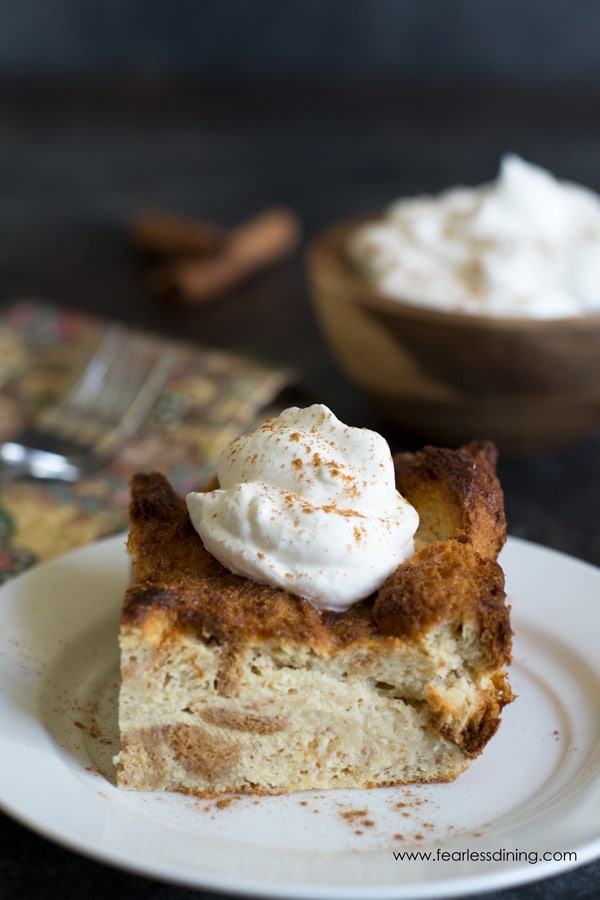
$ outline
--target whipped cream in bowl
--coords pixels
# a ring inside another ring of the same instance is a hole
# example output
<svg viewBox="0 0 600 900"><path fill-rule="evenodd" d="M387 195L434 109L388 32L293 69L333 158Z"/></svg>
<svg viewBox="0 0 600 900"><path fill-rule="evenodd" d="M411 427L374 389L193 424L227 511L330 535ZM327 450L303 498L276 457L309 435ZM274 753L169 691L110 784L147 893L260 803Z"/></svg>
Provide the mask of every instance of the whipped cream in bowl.
<svg viewBox="0 0 600 900"><path fill-rule="evenodd" d="M293 407L236 440L222 452L217 465L218 490L188 493L186 500L191 520L208 551L232 572L281 589L312 602L317 608L341 611L376 591L397 566L414 553L413 538L418 525L418 512L396 491L392 457L386 440L374 431L343 425L326 406L318 404L302 409Z"/></svg>
<svg viewBox="0 0 600 900"><path fill-rule="evenodd" d="M551 173L510 153L502 159L496 181L476 187L454 187L436 196L422 196L393 202L379 219L362 224L351 234L347 246L349 257L366 279L384 296L430 309L481 316L544 319L556 319L600 313L600 196L585 187L555 178Z"/></svg>
<svg viewBox="0 0 600 900"><path fill-rule="evenodd" d="M503 158L497 180L477 187L452 187L438 195L403 199L381 212L332 223L314 238L306 254L309 285L317 321L341 370L361 389L387 421L421 441L454 447L480 436L494 441L502 454L525 455L559 449L593 433L600 424L600 195L562 180L512 154Z"/></svg>

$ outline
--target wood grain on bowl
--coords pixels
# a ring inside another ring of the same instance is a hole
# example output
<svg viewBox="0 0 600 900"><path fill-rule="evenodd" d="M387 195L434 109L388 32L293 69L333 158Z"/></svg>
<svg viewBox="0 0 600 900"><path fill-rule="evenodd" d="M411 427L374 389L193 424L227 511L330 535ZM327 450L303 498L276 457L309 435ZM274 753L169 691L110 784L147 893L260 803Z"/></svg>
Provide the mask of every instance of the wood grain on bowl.
<svg viewBox="0 0 600 900"><path fill-rule="evenodd" d="M326 230L314 240L308 251L308 270L314 307L322 329L342 370L369 395L390 422L406 431L435 442L457 444L478 436L493 439L504 453L520 455L554 450L586 437L600 427L600 314L554 320L488 317L439 311L386 297L370 284L348 259L346 248L350 234L365 218L352 220Z"/></svg>

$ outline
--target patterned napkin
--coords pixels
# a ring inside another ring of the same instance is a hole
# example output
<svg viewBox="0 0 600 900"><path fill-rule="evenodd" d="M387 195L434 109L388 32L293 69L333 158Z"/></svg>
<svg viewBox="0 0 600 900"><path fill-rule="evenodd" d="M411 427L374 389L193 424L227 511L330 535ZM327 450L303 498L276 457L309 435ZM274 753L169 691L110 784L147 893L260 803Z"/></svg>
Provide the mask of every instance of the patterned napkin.
<svg viewBox="0 0 600 900"><path fill-rule="evenodd" d="M127 528L129 481L135 471L161 470L181 493L197 488L211 476L220 451L230 440L281 408L277 398L293 379L291 371L273 368L241 355L177 341L175 362L166 384L145 424L105 468L73 484L25 480L0 488L0 583L35 563ZM16 434L37 407L59 395L94 350L108 322L38 301L23 301L0 311L0 441Z"/></svg>

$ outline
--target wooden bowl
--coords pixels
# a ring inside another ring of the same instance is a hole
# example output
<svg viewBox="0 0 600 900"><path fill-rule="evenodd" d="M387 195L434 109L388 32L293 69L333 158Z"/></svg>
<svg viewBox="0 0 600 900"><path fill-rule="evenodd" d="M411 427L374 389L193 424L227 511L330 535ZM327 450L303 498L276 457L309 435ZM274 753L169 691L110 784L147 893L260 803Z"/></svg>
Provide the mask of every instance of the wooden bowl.
<svg viewBox="0 0 600 900"><path fill-rule="evenodd" d="M503 452L514 456L556 450L593 433L600 425L600 314L556 320L506 319L442 312L387 298L366 281L347 258L346 248L349 235L365 218L334 226L319 235L308 249L308 272L315 312L340 367L354 383L364 390L391 423L425 440L454 446L474 438L492 438Z"/></svg>

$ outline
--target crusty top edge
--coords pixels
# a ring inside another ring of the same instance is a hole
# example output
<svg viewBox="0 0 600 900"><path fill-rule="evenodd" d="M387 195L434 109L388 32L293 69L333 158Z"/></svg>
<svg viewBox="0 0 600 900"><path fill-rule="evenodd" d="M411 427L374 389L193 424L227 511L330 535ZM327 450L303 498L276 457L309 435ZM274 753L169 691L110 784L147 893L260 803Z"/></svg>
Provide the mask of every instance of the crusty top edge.
<svg viewBox="0 0 600 900"><path fill-rule="evenodd" d="M416 543L422 536L424 544L451 539L472 544L482 556L496 559L506 540L506 523L503 492L496 472L498 453L492 441L478 440L469 443L458 449L452 449L428 446L415 453L399 453L393 459L398 490L419 510L421 521Z"/></svg>
<svg viewBox="0 0 600 900"><path fill-rule="evenodd" d="M122 625L150 627L153 617L158 616L163 624L194 631L207 639L234 641L261 640L298 640L323 651L357 642L383 638L414 642L423 638L428 630L449 619L477 622L486 634L486 657L491 665L503 665L509 656L510 630L500 567L493 560L492 544L499 548L504 541L502 495L495 474L494 446L482 441L457 451L426 448L418 454L405 454L395 459L399 488L423 515L427 515L427 503L440 497L445 504L452 503L452 516L461 508L461 496L473 511L461 517L454 534L435 544L451 543L444 553L440 547L423 556L422 550L398 568L375 595L341 613L319 611L311 603L231 573L207 552L190 522L185 503L161 473L140 473L133 478L130 511L131 528L128 544L133 561L133 585L127 595L122 614ZM477 545L477 529L486 530L485 555ZM494 543L491 538L492 522L501 523ZM453 548L456 543L469 548L462 555ZM461 578L466 578L470 590L461 590ZM496 495L491 499L485 498L486 486Z"/></svg>
<svg viewBox="0 0 600 900"><path fill-rule="evenodd" d="M129 550L133 560L133 584L126 596L121 619L123 625L141 625L151 629L151 619L158 615L164 625L168 618L174 628L190 630L210 639L244 641L253 636L260 640L297 640L324 648L348 644L375 634L377 630L371 615L372 600L355 606L343 614L321 612L313 604L282 591L233 574L220 564L204 547L189 518L183 498L176 494L165 477L159 473L134 475L131 487Z"/></svg>
<svg viewBox="0 0 600 900"><path fill-rule="evenodd" d="M509 608L506 603L503 571L496 561L483 557L469 544L453 540L449 540L426 547L397 569L378 592L373 609L373 617L381 633L414 640L431 628L443 622L453 623L458 635L466 627L475 625L478 636L477 654L484 665L506 665L510 662L512 638Z"/></svg>

